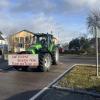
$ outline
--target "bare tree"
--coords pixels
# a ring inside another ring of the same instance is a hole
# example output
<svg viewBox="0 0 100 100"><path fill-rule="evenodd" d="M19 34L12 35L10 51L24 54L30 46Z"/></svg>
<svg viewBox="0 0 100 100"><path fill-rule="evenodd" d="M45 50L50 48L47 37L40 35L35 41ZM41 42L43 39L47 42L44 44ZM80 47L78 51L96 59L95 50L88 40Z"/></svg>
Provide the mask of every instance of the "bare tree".
<svg viewBox="0 0 100 100"><path fill-rule="evenodd" d="M87 18L87 22L88 28L91 33L95 35L96 38L97 29L100 29L100 11L98 10L93 10L95 11L91 11L91 12L88 16Z"/></svg>
<svg viewBox="0 0 100 100"><path fill-rule="evenodd" d="M97 72L97 76L99 76L98 71L98 34L97 30L100 29L100 11L99 10L95 10L93 11L88 15L87 20L88 29L92 32L91 33L95 35L96 43L96 60Z"/></svg>

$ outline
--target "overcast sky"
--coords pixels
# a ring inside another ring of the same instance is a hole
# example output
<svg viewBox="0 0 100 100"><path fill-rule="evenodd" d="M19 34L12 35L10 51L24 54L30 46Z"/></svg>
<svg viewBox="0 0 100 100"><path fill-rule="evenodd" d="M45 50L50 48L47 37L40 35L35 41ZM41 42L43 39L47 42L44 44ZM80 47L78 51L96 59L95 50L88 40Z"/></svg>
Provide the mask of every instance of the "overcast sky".
<svg viewBox="0 0 100 100"><path fill-rule="evenodd" d="M30 31L38 33L39 32L49 32L49 34L52 30L52 33L61 39L61 41L65 42L65 41L67 42L71 40L73 38L81 36L85 33L87 33L87 31L86 20L87 16L92 9L100 7L100 0L0 0L0 30L7 36L8 34L12 34L25 29Z"/></svg>

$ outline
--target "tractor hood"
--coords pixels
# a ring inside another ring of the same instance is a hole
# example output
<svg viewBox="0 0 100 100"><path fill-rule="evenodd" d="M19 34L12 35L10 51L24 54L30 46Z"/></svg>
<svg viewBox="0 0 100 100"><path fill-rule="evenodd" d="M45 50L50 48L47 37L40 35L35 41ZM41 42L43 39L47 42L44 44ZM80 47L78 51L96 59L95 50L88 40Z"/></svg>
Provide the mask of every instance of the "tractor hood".
<svg viewBox="0 0 100 100"><path fill-rule="evenodd" d="M37 49L38 50L43 47L42 46L40 43L35 43L37 44L34 44L26 50L28 51L32 51L32 54L35 54Z"/></svg>

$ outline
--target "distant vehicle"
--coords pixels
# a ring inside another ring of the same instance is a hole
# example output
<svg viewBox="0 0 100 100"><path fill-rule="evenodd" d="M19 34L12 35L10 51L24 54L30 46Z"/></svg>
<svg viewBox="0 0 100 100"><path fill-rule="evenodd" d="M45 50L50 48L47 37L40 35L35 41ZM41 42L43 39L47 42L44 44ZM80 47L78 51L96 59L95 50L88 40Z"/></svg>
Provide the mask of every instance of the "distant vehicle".
<svg viewBox="0 0 100 100"><path fill-rule="evenodd" d="M65 51L63 47L59 47L59 53L64 53L64 51Z"/></svg>

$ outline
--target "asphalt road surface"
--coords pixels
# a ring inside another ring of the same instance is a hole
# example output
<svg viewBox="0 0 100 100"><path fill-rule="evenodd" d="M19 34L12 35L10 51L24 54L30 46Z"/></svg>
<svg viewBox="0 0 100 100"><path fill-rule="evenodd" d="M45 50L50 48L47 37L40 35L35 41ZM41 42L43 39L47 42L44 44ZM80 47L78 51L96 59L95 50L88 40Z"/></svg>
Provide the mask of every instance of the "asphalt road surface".
<svg viewBox="0 0 100 100"><path fill-rule="evenodd" d="M60 57L60 61L67 64L96 64L96 57L94 56L88 56L74 55L61 55ZM99 58L99 65L100 63L100 56Z"/></svg>
<svg viewBox="0 0 100 100"><path fill-rule="evenodd" d="M74 56L70 55L61 55L60 58L60 64L56 66L52 66L50 71L48 72L39 72L35 69L30 69L26 72L18 71L14 70L14 69L7 66L7 62L1 62L0 65L0 100L27 100L37 93L38 92L43 88L46 86L61 74L72 65L75 64L95 64L96 60L95 62L95 57L89 57L73 55Z"/></svg>

